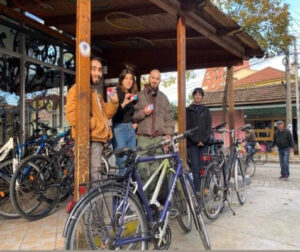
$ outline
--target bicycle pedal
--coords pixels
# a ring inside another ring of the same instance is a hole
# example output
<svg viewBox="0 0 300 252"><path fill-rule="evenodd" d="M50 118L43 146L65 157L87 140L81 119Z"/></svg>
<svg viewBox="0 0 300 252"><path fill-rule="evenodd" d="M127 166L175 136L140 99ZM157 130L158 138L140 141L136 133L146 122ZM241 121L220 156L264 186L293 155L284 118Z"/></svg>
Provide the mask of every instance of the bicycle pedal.
<svg viewBox="0 0 300 252"><path fill-rule="evenodd" d="M170 211L169 218L173 220L177 218L179 214L179 213L178 209L174 208L171 208Z"/></svg>

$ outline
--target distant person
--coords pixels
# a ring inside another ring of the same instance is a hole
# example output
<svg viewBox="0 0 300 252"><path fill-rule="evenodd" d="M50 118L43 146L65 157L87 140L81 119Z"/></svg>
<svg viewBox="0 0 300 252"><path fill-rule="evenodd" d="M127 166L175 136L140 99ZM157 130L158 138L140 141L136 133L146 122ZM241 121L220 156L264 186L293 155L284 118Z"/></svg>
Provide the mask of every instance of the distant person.
<svg viewBox="0 0 300 252"><path fill-rule="evenodd" d="M211 135L211 115L209 110L202 102L204 96L204 92L202 88L195 88L192 93L193 97L193 102L186 110L186 126L187 130L197 127L199 128L193 133L195 134L188 136L187 141L188 151L190 158L192 174L193 174L193 181L195 188L196 192L200 192L200 171L203 167L200 156L208 153L208 147L207 143L209 142Z"/></svg>
<svg viewBox="0 0 300 252"><path fill-rule="evenodd" d="M116 93L111 97L111 102L105 103L102 96L98 93L94 87L99 84L102 77L102 66L101 62L99 58L91 58L90 89L90 121L88 122L90 129L90 181L95 181L101 179L100 173L101 163L101 159L103 148L104 143L108 143L108 140L112 138L112 132L109 125L109 119L111 119L116 112L118 108L118 97ZM67 121L72 128L72 137L75 138L76 134L80 134L82 132L78 132L76 128L76 109L78 101L78 98L76 90L78 85L74 84L67 94L66 111L66 117Z"/></svg>
<svg viewBox="0 0 300 252"><path fill-rule="evenodd" d="M113 145L114 149L119 149L125 147L136 148L136 136L135 131L137 127L137 123L133 123L134 105L137 101L137 94L136 96L137 89L135 81L135 76L133 72L128 69L124 69L121 73L119 77L119 82L117 86L117 92L119 100L119 106L117 112L113 118L113 132L114 136L113 141ZM119 175L125 175L126 170L123 164L127 157L118 158L116 158L119 171Z"/></svg>
<svg viewBox="0 0 300 252"><path fill-rule="evenodd" d="M256 151L255 148L255 146L257 142L257 141L254 129L252 128L250 128L252 126L250 124L246 125L245 126L245 127L249 125L249 129L246 130L245 135L245 148L247 152L252 158Z"/></svg>
<svg viewBox="0 0 300 252"><path fill-rule="evenodd" d="M274 134L274 140L273 138L272 148L276 145L278 148L280 161L281 173L279 179L286 178L288 178L290 174L289 171L289 160L290 152L292 152L295 144L294 143L293 137L291 133L288 129L284 127L284 122L280 120L276 123L277 127L277 129Z"/></svg>

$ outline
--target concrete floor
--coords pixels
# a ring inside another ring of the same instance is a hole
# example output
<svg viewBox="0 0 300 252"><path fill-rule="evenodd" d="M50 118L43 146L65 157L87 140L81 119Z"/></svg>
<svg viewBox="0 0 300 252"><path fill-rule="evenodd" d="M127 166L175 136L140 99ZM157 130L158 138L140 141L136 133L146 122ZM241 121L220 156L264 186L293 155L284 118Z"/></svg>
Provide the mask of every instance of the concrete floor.
<svg viewBox="0 0 300 252"><path fill-rule="evenodd" d="M247 201L244 206L240 206L237 202L236 198L233 198L233 208L236 213L234 217L227 207L219 218L213 222L205 219L212 246L212 249L237 249L241 250L246 249L285 249L296 250L300 248L300 164L292 164L290 169L291 177L286 181L279 180L279 165L275 163L270 163L258 167L247 192ZM65 205L63 205L49 216L42 220L31 222L21 219L8 220L0 217L0 250L58 250L62 249L64 240L61 236L67 214L65 212ZM172 245L170 249L177 250L198 250L203 248L202 243L194 227L190 233L184 235L176 221L171 221L172 239Z"/></svg>

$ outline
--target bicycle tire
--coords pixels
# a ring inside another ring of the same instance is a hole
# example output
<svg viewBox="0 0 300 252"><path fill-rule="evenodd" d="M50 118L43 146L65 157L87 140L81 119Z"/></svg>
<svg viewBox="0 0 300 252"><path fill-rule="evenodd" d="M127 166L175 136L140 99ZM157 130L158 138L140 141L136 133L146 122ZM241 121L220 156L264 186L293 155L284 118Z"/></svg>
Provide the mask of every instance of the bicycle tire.
<svg viewBox="0 0 300 252"><path fill-rule="evenodd" d="M245 162L246 168L245 166L245 171L246 175L247 175L251 177L254 175L256 170L256 166L254 160L250 158L246 158Z"/></svg>
<svg viewBox="0 0 300 252"><path fill-rule="evenodd" d="M224 184L224 179L221 167L216 166L215 162L211 162L208 166L206 170L205 178L201 184L200 192L201 202L203 206L205 216L209 219L213 220L217 218L219 215L221 211L223 203L223 198L224 190L223 192ZM213 202L217 203L213 206L212 204Z"/></svg>
<svg viewBox="0 0 300 252"><path fill-rule="evenodd" d="M11 204L9 191L11 179L13 172L13 163L12 159L3 162L0 166L0 216L2 216L6 218L16 218L20 217L16 210L14 209L12 204Z"/></svg>
<svg viewBox="0 0 300 252"><path fill-rule="evenodd" d="M194 221L194 223L202 241L203 245L205 249L210 250L211 246L206 227L203 220L201 213L201 206L199 200L196 195L195 191L191 182L191 180L185 172L183 175L183 178L185 187L185 191L188 202Z"/></svg>
<svg viewBox="0 0 300 252"><path fill-rule="evenodd" d="M192 229L192 218L191 211L189 207L185 196L181 185L179 181L178 182L178 183L176 187L175 186L174 197L174 204L176 208L179 212L178 217L177 215L177 220L180 226L185 233L187 233L191 231Z"/></svg>
<svg viewBox="0 0 300 252"><path fill-rule="evenodd" d="M268 153L264 152L258 151L260 152L256 152L253 156L253 159L255 163L255 164L260 165L264 165L267 161L267 154Z"/></svg>
<svg viewBox="0 0 300 252"><path fill-rule="evenodd" d="M58 184L57 178L52 175L47 168L49 161L47 157L40 155L34 155L26 158L20 163L12 177L10 188L11 201L15 209L20 215L22 217L28 220L32 221L40 219L46 216L55 206L59 200L59 187L52 186L54 184ZM30 200L35 200L34 204L30 204ZM28 208L25 207L27 203Z"/></svg>
<svg viewBox="0 0 300 252"><path fill-rule="evenodd" d="M92 191L87 195L85 200L80 203L80 205L73 214L73 216L65 238L65 249L71 250L94 249L115 249L113 246L114 238L113 236L118 230L109 230L109 228L118 222L117 215L118 217L118 211L114 212L114 214L108 214L110 213L107 202L110 199L109 203L112 203L112 208L120 205L114 203L122 202L124 188L122 187L113 186L110 184L106 186L101 186ZM132 215L131 219L129 214L127 217L127 224L122 226L124 233L123 235L126 235L126 230L130 235L135 234L133 229L141 227L138 232L145 236L148 232L147 222L141 205L138 198L130 192L128 198L128 209L127 206L125 212ZM141 241L141 250L144 250L148 248L148 241ZM107 237L107 239L111 239L110 243L106 244L103 241L103 237ZM133 243L129 244L130 248L136 248L136 244ZM96 207L101 207L101 211L95 211ZM109 215L107 220L104 216L105 213ZM123 249L122 247L118 247L118 249ZM117 201L119 197L121 201ZM103 209L106 205L107 209ZM97 230L97 224L99 225Z"/></svg>
<svg viewBox="0 0 300 252"><path fill-rule="evenodd" d="M236 160L235 173L234 171L235 176L234 177L235 185L235 189L239 203L242 205L246 202L246 185L245 174L244 169L243 169L241 164L241 160L239 158Z"/></svg>

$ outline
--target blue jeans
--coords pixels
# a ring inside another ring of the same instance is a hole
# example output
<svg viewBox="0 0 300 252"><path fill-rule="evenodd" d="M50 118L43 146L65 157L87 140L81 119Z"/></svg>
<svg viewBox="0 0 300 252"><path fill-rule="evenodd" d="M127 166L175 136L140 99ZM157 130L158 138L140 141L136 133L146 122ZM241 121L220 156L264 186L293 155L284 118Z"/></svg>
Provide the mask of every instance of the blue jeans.
<svg viewBox="0 0 300 252"><path fill-rule="evenodd" d="M289 148L279 149L279 154L281 170L281 175L284 176L288 176L290 175L289 170L289 162L290 148L288 147Z"/></svg>
<svg viewBox="0 0 300 252"><path fill-rule="evenodd" d="M114 133L113 144L114 150L119 149L124 147L128 147L135 148L136 146L136 137L134 128L132 127L132 123L117 123L113 125L113 135ZM116 158L117 163L119 170L119 175L124 175L126 171L126 169L123 164L124 162L127 158L127 156L125 156L121 158Z"/></svg>
<svg viewBox="0 0 300 252"><path fill-rule="evenodd" d="M254 155L256 151L255 148L255 144L257 143L253 142L246 142L245 148L250 157L254 157L252 156Z"/></svg>
<svg viewBox="0 0 300 252"><path fill-rule="evenodd" d="M197 146L191 146L193 147L189 147L189 151L191 160L191 167L193 175L193 181L196 192L200 192L200 171L203 167L202 160L201 162L200 155L207 154L208 152L208 146L199 147Z"/></svg>

